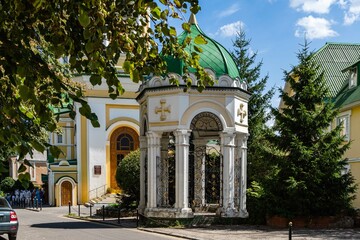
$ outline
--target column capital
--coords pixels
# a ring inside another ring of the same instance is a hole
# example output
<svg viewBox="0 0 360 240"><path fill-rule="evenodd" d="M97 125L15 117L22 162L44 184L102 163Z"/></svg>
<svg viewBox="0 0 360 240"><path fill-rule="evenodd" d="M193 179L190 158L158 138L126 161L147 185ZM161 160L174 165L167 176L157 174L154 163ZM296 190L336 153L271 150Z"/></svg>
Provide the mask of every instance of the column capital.
<svg viewBox="0 0 360 240"><path fill-rule="evenodd" d="M147 136L140 136L139 139L140 145L140 149L146 149L147 147Z"/></svg>
<svg viewBox="0 0 360 240"><path fill-rule="evenodd" d="M175 145L179 145L183 144L185 145L189 145L189 137L191 133L191 130L185 129L178 129L173 132L175 137Z"/></svg>
<svg viewBox="0 0 360 240"><path fill-rule="evenodd" d="M247 141L250 134L246 133L239 133L241 134L237 134L237 138L239 147L243 148L247 148Z"/></svg>
<svg viewBox="0 0 360 240"><path fill-rule="evenodd" d="M233 131L225 131L220 133L221 140L221 144L224 146L233 147L235 146L235 141L236 133Z"/></svg>
<svg viewBox="0 0 360 240"><path fill-rule="evenodd" d="M146 134L147 140L148 142L148 146L155 145L160 145L161 134L160 132L148 131Z"/></svg>

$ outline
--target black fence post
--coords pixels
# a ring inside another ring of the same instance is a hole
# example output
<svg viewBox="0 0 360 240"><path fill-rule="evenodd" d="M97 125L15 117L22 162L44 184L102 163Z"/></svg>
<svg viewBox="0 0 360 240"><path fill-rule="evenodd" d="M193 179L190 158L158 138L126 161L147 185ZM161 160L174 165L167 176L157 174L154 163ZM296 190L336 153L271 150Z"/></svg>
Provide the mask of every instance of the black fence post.
<svg viewBox="0 0 360 240"><path fill-rule="evenodd" d="M137 210L136 221L136 225L138 229L139 226L139 211Z"/></svg>
<svg viewBox="0 0 360 240"><path fill-rule="evenodd" d="M40 211L42 211L42 198L40 201Z"/></svg>
<svg viewBox="0 0 360 240"><path fill-rule="evenodd" d="M80 218L80 204L78 202L78 215Z"/></svg>
<svg viewBox="0 0 360 240"><path fill-rule="evenodd" d="M90 203L90 217L92 217L92 205Z"/></svg>
<svg viewBox="0 0 360 240"><path fill-rule="evenodd" d="M118 224L120 224L120 216L121 218L120 213L121 215L120 207L120 203L118 206L117 212L118 211L117 213L118 217Z"/></svg>
<svg viewBox="0 0 360 240"><path fill-rule="evenodd" d="M289 222L289 240L292 240L292 222Z"/></svg>
<svg viewBox="0 0 360 240"><path fill-rule="evenodd" d="M69 210L68 208L69 213L68 213L70 216L71 212L71 202L69 200L68 205Z"/></svg>
<svg viewBox="0 0 360 240"><path fill-rule="evenodd" d="M103 222L104 220L105 222L105 205L102 206Z"/></svg>

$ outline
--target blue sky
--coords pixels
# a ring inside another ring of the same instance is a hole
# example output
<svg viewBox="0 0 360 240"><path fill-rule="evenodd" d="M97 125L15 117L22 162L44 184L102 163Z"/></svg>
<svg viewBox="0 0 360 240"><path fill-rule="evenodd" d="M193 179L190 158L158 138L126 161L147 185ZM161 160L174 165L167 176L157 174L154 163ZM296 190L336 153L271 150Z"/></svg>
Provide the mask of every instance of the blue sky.
<svg viewBox="0 0 360 240"><path fill-rule="evenodd" d="M310 42L310 50L317 50L323 46L327 42L356 43L360 43L360 0L200 0L201 10L196 16L199 26L208 36L212 37L220 43L230 51L234 50L231 42L235 41L236 33L241 26L244 30L248 39L251 39L251 50L258 52L257 61L263 60L262 75L269 74L268 88L273 86L278 87L282 87L284 83L284 77L283 70L290 70L292 66L297 64L297 60L296 55L304 42L304 35ZM272 102L273 106L278 106L279 100L277 92Z"/></svg>

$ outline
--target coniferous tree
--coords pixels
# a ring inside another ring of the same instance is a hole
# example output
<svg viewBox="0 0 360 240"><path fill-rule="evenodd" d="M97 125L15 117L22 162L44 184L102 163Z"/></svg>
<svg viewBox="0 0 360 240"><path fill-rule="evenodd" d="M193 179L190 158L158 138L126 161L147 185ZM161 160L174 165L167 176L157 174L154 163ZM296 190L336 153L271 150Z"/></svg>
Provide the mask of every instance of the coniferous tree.
<svg viewBox="0 0 360 240"><path fill-rule="evenodd" d="M297 56L300 63L289 72L285 72L285 82L290 85L291 92L281 91L281 95L286 107L282 109L273 109L275 117L275 129L277 133L272 140L276 149L273 153L273 157L276 161L277 167L271 176L265 188L269 213L289 216L317 216L332 215L351 208L351 203L356 187L351 173L342 172L346 163L342 156L349 147L349 143L344 143L344 139L340 132L340 126L330 130L329 125L333 122L337 114L328 96L328 92L322 72L320 75L318 65L313 61L307 41L303 47Z"/></svg>
<svg viewBox="0 0 360 240"><path fill-rule="evenodd" d="M271 116L269 112L271 98L274 94L274 89L270 89L269 91L265 92L266 85L268 80L268 74L264 77L260 77L262 64L263 61L256 63L257 52L252 52L250 48L251 40L246 38L246 32L241 28L233 45L234 47L234 51L232 55L236 63L239 70L241 80L245 80L248 85L248 90L251 94L248 105L248 121L249 127L248 148L248 175L250 181L257 180L267 171L264 162L263 155L266 137L267 134L270 130L266 123L270 120Z"/></svg>
<svg viewBox="0 0 360 240"><path fill-rule="evenodd" d="M248 91L252 94L249 100L248 107L248 122L249 134L247 146L248 150L248 180L249 194L247 204L251 220L250 221L258 223L263 223L265 216L263 200L261 193L262 183L268 171L268 166L267 135L271 133L272 129L267 126L267 122L271 119L271 115L269 112L271 98L274 94L274 90L273 88L268 91L265 90L268 79L268 75L261 77L261 73L262 61L256 63L257 52L252 52L250 48L251 40L246 38L245 30L240 29L234 42L234 51L232 55L238 67L241 79L246 81L248 85Z"/></svg>

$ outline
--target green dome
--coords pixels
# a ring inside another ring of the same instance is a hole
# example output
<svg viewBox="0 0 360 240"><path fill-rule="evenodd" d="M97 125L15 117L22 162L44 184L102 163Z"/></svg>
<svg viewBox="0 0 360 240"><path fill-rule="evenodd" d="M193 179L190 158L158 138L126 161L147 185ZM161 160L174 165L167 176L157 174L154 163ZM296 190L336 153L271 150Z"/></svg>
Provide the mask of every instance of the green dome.
<svg viewBox="0 0 360 240"><path fill-rule="evenodd" d="M192 15L189 20L191 32L183 31L178 37L178 41L181 45L189 35L192 40L191 42L185 49L188 53L195 52L194 46L200 47L203 51L201 53L197 52L200 56L200 65L204 68L208 68L215 72L216 77L227 74L233 79L240 78L238 69L231 55L221 44L205 35L202 30L198 26L194 15ZM165 57L168 66L167 68L168 72L173 72L178 74L183 75L183 61L169 57ZM207 40L207 44L195 44L194 39L200 34ZM189 69L190 72L194 72L194 69Z"/></svg>

